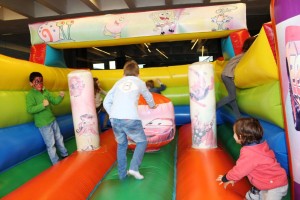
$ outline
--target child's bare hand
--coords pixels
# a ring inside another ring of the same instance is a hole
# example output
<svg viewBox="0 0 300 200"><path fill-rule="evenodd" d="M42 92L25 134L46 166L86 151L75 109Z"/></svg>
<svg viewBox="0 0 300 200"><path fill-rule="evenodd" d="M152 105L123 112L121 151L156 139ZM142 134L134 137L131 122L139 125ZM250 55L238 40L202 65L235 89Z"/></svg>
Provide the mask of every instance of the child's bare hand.
<svg viewBox="0 0 300 200"><path fill-rule="evenodd" d="M160 79L156 79L157 82L160 86L162 83Z"/></svg>
<svg viewBox="0 0 300 200"><path fill-rule="evenodd" d="M221 182L218 184L221 185L224 183L224 189L225 187L225 190L230 183L233 187L234 185L234 181L223 182L222 180L223 176L224 175L219 175L216 180L217 181Z"/></svg>
<svg viewBox="0 0 300 200"><path fill-rule="evenodd" d="M230 180L232 181L229 181L225 183L224 184L224 185L225 190L230 183L233 187L234 185L234 181Z"/></svg>
<svg viewBox="0 0 300 200"><path fill-rule="evenodd" d="M59 96L64 97L65 93L62 91L60 91L59 94Z"/></svg>
<svg viewBox="0 0 300 200"><path fill-rule="evenodd" d="M219 175L216 180L217 181L221 182L219 184L219 185L223 184L222 179L223 175Z"/></svg>
<svg viewBox="0 0 300 200"><path fill-rule="evenodd" d="M49 101L46 99L44 99L43 102L44 107L48 106L49 105Z"/></svg>

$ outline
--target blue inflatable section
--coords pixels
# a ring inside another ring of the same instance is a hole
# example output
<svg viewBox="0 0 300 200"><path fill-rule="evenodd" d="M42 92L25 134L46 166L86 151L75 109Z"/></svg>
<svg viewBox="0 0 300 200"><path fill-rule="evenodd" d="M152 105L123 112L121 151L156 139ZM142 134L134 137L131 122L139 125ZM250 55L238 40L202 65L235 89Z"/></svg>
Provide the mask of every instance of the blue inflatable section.
<svg viewBox="0 0 300 200"><path fill-rule="evenodd" d="M36 127L32 121L31 123L28 123L19 125L0 129L0 139L1 143L0 148L0 172L2 172L29 158L45 151L46 149L45 145L37 127ZM57 117L58 122L65 140L73 136L74 136L74 131L72 117L71 115L66 115L64 116Z"/></svg>
<svg viewBox="0 0 300 200"><path fill-rule="evenodd" d="M46 45L46 55L44 63L44 65L48 66L64 68L67 68L64 57L63 50L59 49L57 49L53 48L48 45Z"/></svg>
<svg viewBox="0 0 300 200"><path fill-rule="evenodd" d="M32 123L28 123L0 129L0 139L1 143L0 148L0 173L36 155L46 151L46 148L42 138L37 127ZM74 137L74 129L72 115L68 114L69 115L59 116L57 117L57 121L59 125L65 140ZM175 122L177 126L185 124L190 123L190 106L177 106L174 108L175 116ZM99 115L99 123L101 127L103 126L100 122L103 122L105 113L101 112ZM110 123L108 120L108 124L110 127Z"/></svg>
<svg viewBox="0 0 300 200"><path fill-rule="evenodd" d="M223 54L224 59L227 60L231 60L229 59L235 56L235 54L234 49L232 43L231 39L232 38L228 37L221 40L221 46Z"/></svg>
<svg viewBox="0 0 300 200"><path fill-rule="evenodd" d="M277 160L286 171L289 176L289 171L288 156L286 140L285 133L284 129L281 128L276 125L270 123L266 121L259 119L260 122L264 130L264 134L263 139L265 139L268 143L270 147L274 152ZM234 114L233 114L231 109L225 106L217 111L217 123L220 124L225 123L229 123L233 125L236 119L235 120ZM244 114L242 115L245 117L249 117L248 115Z"/></svg>
<svg viewBox="0 0 300 200"><path fill-rule="evenodd" d="M191 123L190 112L190 107L189 105L185 105L183 106L175 106L174 108L175 118L175 122L176 126L178 126Z"/></svg>

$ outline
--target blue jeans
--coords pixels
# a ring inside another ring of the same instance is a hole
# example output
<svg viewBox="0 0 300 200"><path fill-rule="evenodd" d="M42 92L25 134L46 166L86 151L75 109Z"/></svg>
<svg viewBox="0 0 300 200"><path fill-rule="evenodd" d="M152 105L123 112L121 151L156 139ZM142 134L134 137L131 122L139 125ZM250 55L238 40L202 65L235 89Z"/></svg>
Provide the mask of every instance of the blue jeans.
<svg viewBox="0 0 300 200"><path fill-rule="evenodd" d="M119 177L121 180L125 178L127 174L127 156L126 156L128 144L127 136L131 138L136 144L136 146L129 168L130 170L139 171L139 167L142 161L146 147L147 147L147 139L145 134L144 131L141 120L118 119L111 119L111 123L116 140L118 144L117 154L118 168Z"/></svg>
<svg viewBox="0 0 300 200"><path fill-rule="evenodd" d="M67 150L64 145L63 138L62 133L61 135L60 129L56 120L50 124L50 125L39 128L41 134L45 143L47 150L49 156L52 163L53 164L57 163L59 160L59 158L56 152L56 147L57 147L63 157L68 156L68 154Z"/></svg>

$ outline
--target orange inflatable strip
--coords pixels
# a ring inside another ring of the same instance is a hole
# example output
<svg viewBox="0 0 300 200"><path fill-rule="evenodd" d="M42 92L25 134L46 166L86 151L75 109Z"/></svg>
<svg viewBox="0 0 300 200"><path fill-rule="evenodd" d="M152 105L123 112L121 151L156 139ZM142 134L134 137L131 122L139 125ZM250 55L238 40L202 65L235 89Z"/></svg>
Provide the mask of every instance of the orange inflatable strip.
<svg viewBox="0 0 300 200"><path fill-rule="evenodd" d="M234 161L227 152L220 148L210 149L192 149L192 137L191 124L183 125L179 130L178 147L177 168L176 199L179 200L211 199L218 200L228 199L232 200L239 199L243 199L246 193L251 187L247 179L245 178L238 182L232 187L230 184L226 189L216 181L218 175L224 174L234 166Z"/></svg>
<svg viewBox="0 0 300 200"><path fill-rule="evenodd" d="M152 93L153 98L156 104L162 104L168 102L172 101L168 98L162 95L156 93ZM141 94L138 102L139 105L148 105L146 101Z"/></svg>
<svg viewBox="0 0 300 200"><path fill-rule="evenodd" d="M101 134L100 137L101 146L98 150L83 152L75 152L68 157L57 164L51 167L39 175L29 181L14 191L3 198L3 200L13 200L20 199L24 200L41 199L60 199L69 200L78 199L76 200L86 199L95 187L115 162L116 160L116 155L117 143L115 142L112 130L111 129Z"/></svg>

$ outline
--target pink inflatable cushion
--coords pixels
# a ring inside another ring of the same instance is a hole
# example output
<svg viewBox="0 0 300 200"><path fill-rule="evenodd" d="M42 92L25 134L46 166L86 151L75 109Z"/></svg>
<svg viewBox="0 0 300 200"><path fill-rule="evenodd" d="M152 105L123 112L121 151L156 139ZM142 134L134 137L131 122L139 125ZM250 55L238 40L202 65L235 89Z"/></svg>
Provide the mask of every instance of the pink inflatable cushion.
<svg viewBox="0 0 300 200"><path fill-rule="evenodd" d="M156 151L160 149L160 147L166 145L174 139L175 132L174 113L174 108L172 103L169 99L162 95L154 93L152 92L155 103L159 106L155 109L150 109L144 98L141 96L139 100L138 111L142 121L145 133L147 137L147 141L148 143L146 151ZM129 149L134 149L136 145L130 138L128 138L129 142Z"/></svg>

